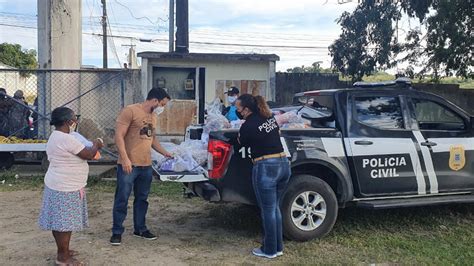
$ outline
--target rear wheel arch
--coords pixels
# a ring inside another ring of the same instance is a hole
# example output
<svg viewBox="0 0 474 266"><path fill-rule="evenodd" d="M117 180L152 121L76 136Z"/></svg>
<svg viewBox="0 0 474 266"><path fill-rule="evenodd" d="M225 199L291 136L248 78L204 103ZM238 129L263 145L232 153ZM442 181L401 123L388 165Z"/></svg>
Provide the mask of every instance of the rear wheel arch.
<svg viewBox="0 0 474 266"><path fill-rule="evenodd" d="M316 176L320 179L326 182L332 189L336 195L338 202L343 204L351 199L353 195L352 183L347 179L344 176L336 167L331 164L327 162L321 161L304 161L296 164L292 164L292 176L301 175L307 175Z"/></svg>
<svg viewBox="0 0 474 266"><path fill-rule="evenodd" d="M331 187L327 183L317 176L305 174L299 174L293 176L289 183L280 205L282 215L284 236L292 240L301 241L305 241L317 238L321 238L328 234L332 229L337 218L338 212L338 205L335 193Z"/></svg>

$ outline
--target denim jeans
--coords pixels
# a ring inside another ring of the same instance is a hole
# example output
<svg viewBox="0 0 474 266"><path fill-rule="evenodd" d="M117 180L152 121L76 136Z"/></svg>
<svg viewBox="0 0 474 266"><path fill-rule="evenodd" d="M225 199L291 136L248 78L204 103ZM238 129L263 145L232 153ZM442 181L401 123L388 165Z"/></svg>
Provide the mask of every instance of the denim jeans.
<svg viewBox="0 0 474 266"><path fill-rule="evenodd" d="M133 211L134 231L140 233L148 230L145 223L145 219L148 207L148 203L147 199L149 194L152 180L152 166L140 167L133 167L131 173L127 175L123 170L121 165L118 165L117 170L117 180L114 203L113 210L113 223L112 234L122 234L124 231L123 223L127 215L128 200L133 188L134 194Z"/></svg>
<svg viewBox="0 0 474 266"><path fill-rule="evenodd" d="M290 164L287 158L272 158L256 162L253 167L252 177L253 185L258 205L260 209L263 231L262 251L270 256L280 251L283 251L283 241L282 218L280 208L280 202L287 185L290 175L291 175Z"/></svg>

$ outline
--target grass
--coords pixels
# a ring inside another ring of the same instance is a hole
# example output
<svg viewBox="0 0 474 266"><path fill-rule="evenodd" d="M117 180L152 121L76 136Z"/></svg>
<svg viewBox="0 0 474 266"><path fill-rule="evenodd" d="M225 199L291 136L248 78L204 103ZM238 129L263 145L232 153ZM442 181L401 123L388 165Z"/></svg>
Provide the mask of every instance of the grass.
<svg viewBox="0 0 474 266"><path fill-rule="evenodd" d="M461 89L474 89L474 79L465 79L457 77L442 77L439 82L441 84L459 84ZM392 75L385 72L378 72L372 75L363 77L363 81L368 82L378 82L394 80L396 75ZM434 83L429 77L421 79L412 79L413 83ZM346 77L339 77L343 81L350 81L350 78Z"/></svg>
<svg viewBox="0 0 474 266"><path fill-rule="evenodd" d="M474 265L474 204L456 205L386 210L378 211L350 208L340 210L338 219L332 232L325 238L302 243L290 241L285 242L285 255L274 262L281 264L386 264ZM198 199L188 201L204 209L207 216L205 225L225 233L216 241L216 235L205 233L199 237L198 241L190 241L189 245L199 250L205 245L216 248L223 243L238 247L252 247L256 245L256 239L260 238L260 224L256 207L234 204L207 204ZM0 174L0 181L5 180L5 184L0 185L0 191L23 190L40 190L44 184L42 178L17 179L10 173ZM182 201L182 185L177 183L157 182L152 185L151 196ZM90 193L113 193L115 185L111 182L92 180L89 184ZM252 260L244 262L252 264L261 262Z"/></svg>
<svg viewBox="0 0 474 266"><path fill-rule="evenodd" d="M0 192L7 191L30 190L43 190L44 176L23 178L15 178L15 175L11 172L0 173ZM180 184L168 182L153 182L150 193L151 196L163 197L171 199L182 199L182 185ZM87 188L92 193L114 193L115 189L115 182L111 181L102 181L93 178L89 178ZM1 184L5 180L4 184Z"/></svg>

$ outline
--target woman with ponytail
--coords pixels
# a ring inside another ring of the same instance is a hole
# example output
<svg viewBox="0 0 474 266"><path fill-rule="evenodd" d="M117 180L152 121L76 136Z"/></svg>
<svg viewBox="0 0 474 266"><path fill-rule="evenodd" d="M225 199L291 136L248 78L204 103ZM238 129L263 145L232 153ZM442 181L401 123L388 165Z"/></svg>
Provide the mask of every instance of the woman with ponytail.
<svg viewBox="0 0 474 266"><path fill-rule="evenodd" d="M263 257L271 259L283 255L283 243L282 220L280 208L280 202L291 174L290 165L289 161L285 155L280 138L280 129L270 109L262 96L253 96L249 94L244 94L237 99L236 105L238 114L245 122L242 126L239 133L239 143L245 147L250 147L253 165L252 178L253 186L260 211L263 227L263 239L261 247L253 249L252 252L255 256Z"/></svg>

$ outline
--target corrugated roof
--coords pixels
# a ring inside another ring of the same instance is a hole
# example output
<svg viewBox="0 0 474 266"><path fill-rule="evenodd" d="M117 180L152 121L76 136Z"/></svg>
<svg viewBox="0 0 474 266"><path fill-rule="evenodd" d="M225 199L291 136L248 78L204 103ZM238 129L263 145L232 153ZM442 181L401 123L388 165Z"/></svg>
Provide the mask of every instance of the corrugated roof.
<svg viewBox="0 0 474 266"><path fill-rule="evenodd" d="M195 60L218 61L279 61L280 59L278 55L274 54L235 54L213 53L178 53L158 52L154 52L149 51L138 53L138 56L143 58L160 59L190 60Z"/></svg>

